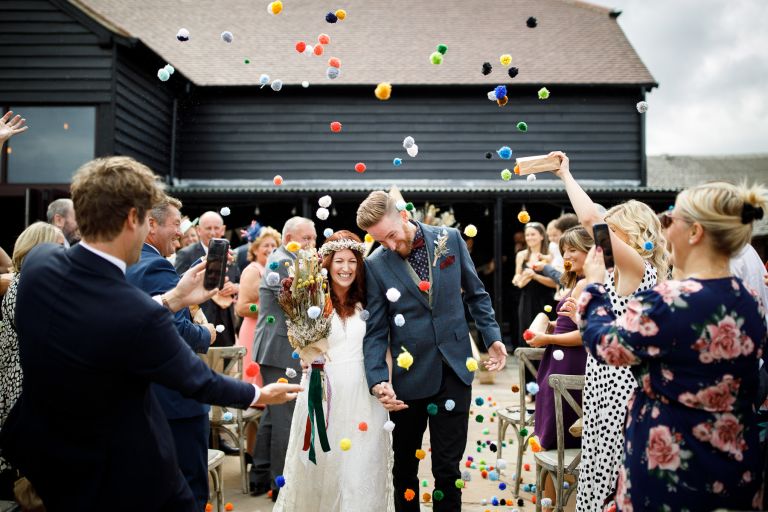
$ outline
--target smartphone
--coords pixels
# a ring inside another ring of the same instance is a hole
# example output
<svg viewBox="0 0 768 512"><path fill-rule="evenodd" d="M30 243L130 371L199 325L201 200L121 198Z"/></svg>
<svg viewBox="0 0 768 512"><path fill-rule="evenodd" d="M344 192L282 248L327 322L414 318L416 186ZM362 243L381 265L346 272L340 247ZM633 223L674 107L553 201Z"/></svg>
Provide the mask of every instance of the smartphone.
<svg viewBox="0 0 768 512"><path fill-rule="evenodd" d="M610 231L608 225L603 223L604 224L593 224L593 232L595 245L602 249L606 268L609 269L614 267L614 260L610 235Z"/></svg>
<svg viewBox="0 0 768 512"><path fill-rule="evenodd" d="M205 289L223 288L225 280L229 245L228 240L220 238L212 238L209 243L207 259L203 285Z"/></svg>

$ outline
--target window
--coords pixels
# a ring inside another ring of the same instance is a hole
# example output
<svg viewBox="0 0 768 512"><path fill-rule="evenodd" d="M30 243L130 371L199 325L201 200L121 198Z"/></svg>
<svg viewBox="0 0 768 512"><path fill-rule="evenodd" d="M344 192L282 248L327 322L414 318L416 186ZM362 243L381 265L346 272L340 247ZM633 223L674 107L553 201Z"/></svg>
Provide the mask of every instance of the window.
<svg viewBox="0 0 768 512"><path fill-rule="evenodd" d="M7 183L46 183L51 184L70 183L74 173L80 166L93 158L95 153L95 131L96 107L89 106L57 107L47 107L13 106L9 109L26 117L29 130L10 139L7 146Z"/></svg>

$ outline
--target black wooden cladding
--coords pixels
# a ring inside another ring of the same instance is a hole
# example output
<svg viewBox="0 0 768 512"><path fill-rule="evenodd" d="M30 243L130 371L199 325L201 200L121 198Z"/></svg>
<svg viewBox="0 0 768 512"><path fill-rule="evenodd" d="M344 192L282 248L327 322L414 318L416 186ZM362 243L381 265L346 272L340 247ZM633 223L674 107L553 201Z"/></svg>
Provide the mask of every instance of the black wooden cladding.
<svg viewBox="0 0 768 512"><path fill-rule="evenodd" d="M119 47L117 48L116 71L114 153L133 157L151 167L156 173L165 175L169 173L171 145L172 110L173 98L167 86L155 76L157 68L148 68L155 60L141 59L142 65L137 65L134 53Z"/></svg>
<svg viewBox="0 0 768 512"><path fill-rule="evenodd" d="M611 94L586 92L575 94L554 90L550 100L537 100L535 91L523 97L511 90L509 104L502 108L487 100L483 93L442 94L431 97L400 96L387 102L378 101L372 94L336 95L314 94L311 87L304 93L282 95L267 88L239 94L201 93L179 111L179 177L186 179L270 179L276 174L295 180L320 178L356 180L355 164L362 161L367 165L366 178L473 179L497 179L501 170L514 167L514 160L501 160L495 153L502 146L511 146L515 157L542 154L557 149L567 152L572 161L571 167L583 179L641 180L641 139L639 115L635 108L640 92L628 89ZM419 148L418 157L410 158L401 144L407 135L413 136ZM330 121L340 121L344 127L341 133L331 133ZM530 130L526 133L517 132L516 123L525 120ZM396 156L403 159L402 167L394 167L392 161ZM493 152L493 160L485 159L486 152Z"/></svg>
<svg viewBox="0 0 768 512"><path fill-rule="evenodd" d="M100 37L47 0L25 0L21 1L1 0L0 5L0 99L5 105L10 104L103 103L111 102L112 94L112 48L99 46Z"/></svg>

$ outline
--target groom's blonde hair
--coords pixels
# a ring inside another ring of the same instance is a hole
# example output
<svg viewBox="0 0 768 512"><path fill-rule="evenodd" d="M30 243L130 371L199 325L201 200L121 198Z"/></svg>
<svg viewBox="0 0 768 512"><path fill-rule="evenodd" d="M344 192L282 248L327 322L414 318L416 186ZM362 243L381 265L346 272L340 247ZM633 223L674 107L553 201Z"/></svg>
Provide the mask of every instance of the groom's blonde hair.
<svg viewBox="0 0 768 512"><path fill-rule="evenodd" d="M359 205L357 212L356 221L359 228L366 231L371 227L379 223L386 215L392 215L397 213L396 201L387 192L381 191L374 191Z"/></svg>

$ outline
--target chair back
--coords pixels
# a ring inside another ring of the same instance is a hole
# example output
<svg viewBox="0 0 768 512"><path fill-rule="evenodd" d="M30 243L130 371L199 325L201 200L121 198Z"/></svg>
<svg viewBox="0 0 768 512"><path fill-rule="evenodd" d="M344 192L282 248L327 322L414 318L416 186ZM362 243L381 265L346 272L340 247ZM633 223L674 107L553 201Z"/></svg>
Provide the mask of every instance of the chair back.
<svg viewBox="0 0 768 512"><path fill-rule="evenodd" d="M548 377L549 386L553 389L556 421L557 449L558 468L562 468L563 473L574 474L581 460L581 450L579 450L577 455L567 467L564 467L565 433L567 428L564 424L563 413L563 398L576 413L579 418L583 418L583 411L581 406L572 395L570 391L583 390L585 379L584 375L573 375L553 374Z"/></svg>
<svg viewBox="0 0 768 512"><path fill-rule="evenodd" d="M235 345L230 347L210 347L207 353L199 355L204 362L213 370L224 375L240 380L243 374L244 360L247 351L245 347ZM211 420L217 422L222 422L222 415L229 410L223 406L211 405ZM234 409L236 421L240 427L242 420L242 409Z"/></svg>
<svg viewBox="0 0 768 512"><path fill-rule="evenodd" d="M526 417L527 411L525 400L526 388L526 368L530 371L535 380L537 376L537 369L533 362L542 360L545 352L545 348L539 348L521 347L515 349L514 354L518 359L520 363L518 366L520 391L518 392L519 402L520 417L522 424L528 424Z"/></svg>

